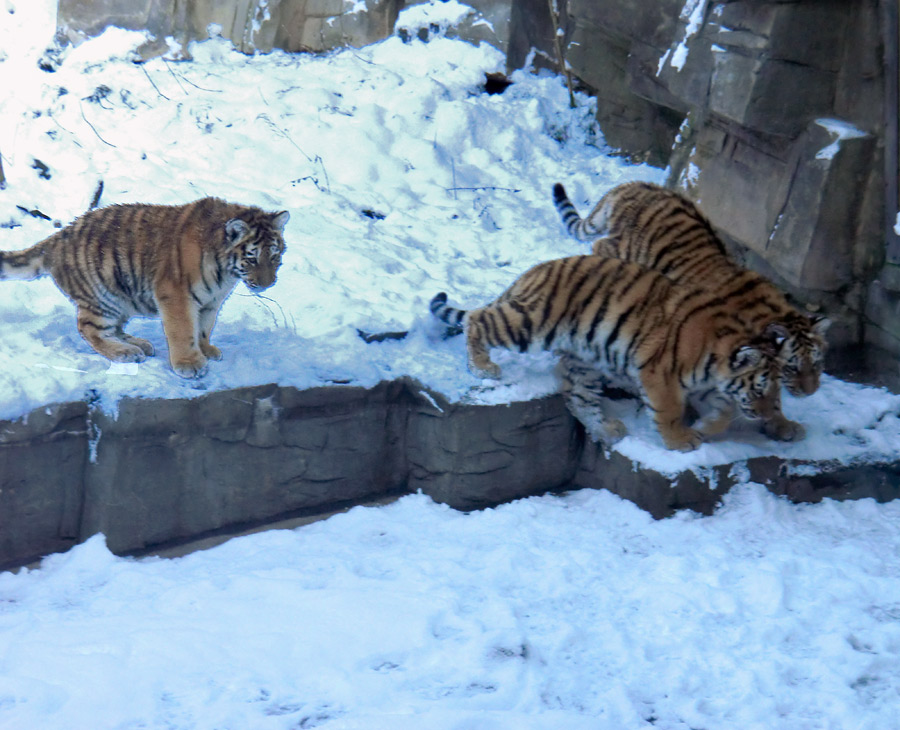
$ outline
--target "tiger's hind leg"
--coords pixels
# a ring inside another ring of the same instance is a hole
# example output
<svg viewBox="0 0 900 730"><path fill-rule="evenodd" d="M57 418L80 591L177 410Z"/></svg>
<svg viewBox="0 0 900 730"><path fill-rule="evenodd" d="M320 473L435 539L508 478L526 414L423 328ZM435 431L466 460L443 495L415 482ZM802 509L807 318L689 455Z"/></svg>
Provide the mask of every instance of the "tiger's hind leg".
<svg viewBox="0 0 900 730"><path fill-rule="evenodd" d="M506 343L494 343L489 336L492 308L490 306L470 312L466 327L468 362L469 370L478 377L496 379L500 377L501 371L500 367L490 359L490 348L492 344L502 345Z"/></svg>
<svg viewBox="0 0 900 730"><path fill-rule="evenodd" d="M105 317L94 312L79 304L77 314L77 326L81 335L97 352L113 362L127 363L138 362L143 362L152 351L152 345L147 342L150 352L132 340L146 342L137 338L123 337L122 324L122 319Z"/></svg>
<svg viewBox="0 0 900 730"><path fill-rule="evenodd" d="M604 411L603 404L607 399L602 395L609 384L602 372L573 356L563 355L556 367L556 376L560 383L560 390L569 411L584 427L592 441L611 445L622 439L627 433L626 427L620 419L608 416Z"/></svg>

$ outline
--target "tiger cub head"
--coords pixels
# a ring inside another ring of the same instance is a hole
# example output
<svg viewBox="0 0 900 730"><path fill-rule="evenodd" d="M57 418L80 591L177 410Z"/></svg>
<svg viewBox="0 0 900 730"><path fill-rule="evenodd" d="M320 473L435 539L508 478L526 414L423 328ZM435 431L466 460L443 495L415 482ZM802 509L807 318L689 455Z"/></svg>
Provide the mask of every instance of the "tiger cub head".
<svg viewBox="0 0 900 730"><path fill-rule="evenodd" d="M721 360L719 390L731 398L738 406L743 415L749 418L768 420L781 412L781 400L780 396L782 364L781 355L785 341L781 328L770 326L763 334L739 346Z"/></svg>
<svg viewBox="0 0 900 730"><path fill-rule="evenodd" d="M285 247L283 236L284 228L290 217L289 212L269 213L256 209L250 209L239 218L232 218L225 225L226 244L228 248L228 263L230 273L242 280L250 291L254 293L261 292L274 284Z"/></svg>
<svg viewBox="0 0 900 730"><path fill-rule="evenodd" d="M790 395L802 397L814 393L819 386L827 344L825 334L830 324L828 319L819 315L808 315L797 312L780 321L785 331L785 340L781 356L783 382Z"/></svg>

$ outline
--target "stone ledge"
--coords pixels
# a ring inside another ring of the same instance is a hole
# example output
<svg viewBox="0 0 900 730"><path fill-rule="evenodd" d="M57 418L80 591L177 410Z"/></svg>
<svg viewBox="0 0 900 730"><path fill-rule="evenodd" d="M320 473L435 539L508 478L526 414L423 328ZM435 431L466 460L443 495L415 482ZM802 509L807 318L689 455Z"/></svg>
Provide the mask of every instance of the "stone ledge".
<svg viewBox="0 0 900 730"><path fill-rule="evenodd" d="M639 466L618 452L607 452L585 441L583 429L567 412L560 396L495 406L452 403L408 378L368 388L337 386L302 391L273 384L212 393L193 399L125 399L114 416L89 403L66 403L41 408L16 421L0 422L0 567L22 565L103 532L112 551L122 554L136 553L301 514L327 513L343 506L419 490L459 510L476 509L535 494L581 488L604 488L632 501L659 519L685 507L709 515L730 486L748 478L796 501L872 497L884 501L900 496L900 462L851 468L830 464L809 464L772 457L667 475Z"/></svg>

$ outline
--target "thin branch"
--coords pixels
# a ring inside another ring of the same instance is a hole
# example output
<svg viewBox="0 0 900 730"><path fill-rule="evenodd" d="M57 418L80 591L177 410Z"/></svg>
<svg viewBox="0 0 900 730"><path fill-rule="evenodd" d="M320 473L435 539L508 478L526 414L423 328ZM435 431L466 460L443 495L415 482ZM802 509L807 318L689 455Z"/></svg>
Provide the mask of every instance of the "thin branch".
<svg viewBox="0 0 900 730"><path fill-rule="evenodd" d="M116 145L113 144L104 139L98 132L94 126L86 117L83 110L83 105L79 103L80 110L82 118L85 122L92 130L99 139L106 144L111 147L116 148Z"/></svg>
<svg viewBox="0 0 900 730"><path fill-rule="evenodd" d="M561 71L565 75L569 96L570 104L570 108L576 108L576 103L573 89L572 76L569 68L565 61L559 34L559 19L555 4L555 0L548 0L548 5L553 31L558 63Z"/></svg>
<svg viewBox="0 0 900 730"><path fill-rule="evenodd" d="M178 77L174 72L171 67L168 61L163 57L163 62L165 63L166 67L170 74L179 86L182 92L187 96L187 93Z"/></svg>
<svg viewBox="0 0 900 730"><path fill-rule="evenodd" d="M453 187L446 189L449 191L502 191L514 193L521 192L521 189L516 189L494 186L477 186L473 187Z"/></svg>
<svg viewBox="0 0 900 730"><path fill-rule="evenodd" d="M200 90L213 93L223 93L223 89L212 89L203 87L190 80L185 74L179 73L178 75L180 79ZM170 62L164 59L163 59L168 65Z"/></svg>
<svg viewBox="0 0 900 730"><path fill-rule="evenodd" d="M156 84L152 79L144 64L140 64L140 67L143 71L149 81L154 88L157 92L159 96L167 100L172 100L162 93Z"/></svg>

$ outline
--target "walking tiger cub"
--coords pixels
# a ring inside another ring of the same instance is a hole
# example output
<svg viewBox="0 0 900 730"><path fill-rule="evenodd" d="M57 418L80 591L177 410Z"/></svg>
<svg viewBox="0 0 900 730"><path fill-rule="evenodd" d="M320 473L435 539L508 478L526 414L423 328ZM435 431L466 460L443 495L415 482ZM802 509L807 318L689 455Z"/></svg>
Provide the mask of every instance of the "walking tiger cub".
<svg viewBox="0 0 900 730"><path fill-rule="evenodd" d="M587 217L582 220L559 182L553 188L554 203L569 233L579 240L593 242L593 252L598 255L614 257L644 265L662 273L676 284L678 295L686 301L691 299L697 289L718 291L730 304L735 323L752 331L762 332L771 325L782 326L785 337L781 373L784 384L792 395L805 397L818 389L827 344L824 336L830 323L825 317L803 314L789 304L782 292L761 276L737 265L729 257L722 242L708 221L692 202L677 193L647 182L629 182L608 191Z"/></svg>
<svg viewBox="0 0 900 730"><path fill-rule="evenodd" d="M140 362L154 353L150 342L123 332L123 326L133 316L161 316L173 370L183 378L198 377L204 373L208 359L221 359L222 354L209 340L220 307L240 279L254 293L273 285L285 246L282 236L289 212L267 213L255 207L232 204L213 198L206 198L181 206L125 204L90 211L50 237L26 250L0 253L0 279L32 279L49 273L59 288L77 305L77 327L82 336L97 352L114 362Z"/></svg>
<svg viewBox="0 0 900 730"><path fill-rule="evenodd" d="M712 296L687 304L675 296L674 287L663 275L636 264L597 256L576 256L541 263L523 274L494 302L469 312L449 307L446 293L437 294L430 303L431 313L450 326L463 325L466 334L469 370L483 377L498 377L501 369L490 359L489 348L496 347L525 351L552 350L562 355L558 372L567 405L594 440L612 443L626 434L623 423L605 414L597 381L625 381L638 389L650 409L666 448L688 451L698 448L704 434L684 423L689 398L717 395L705 400L713 406L737 404L751 418L769 418L778 405L771 402L771 382L777 375L778 334L774 331L753 335L736 326L729 310ZM717 424L720 414L716 413L708 422Z"/></svg>

